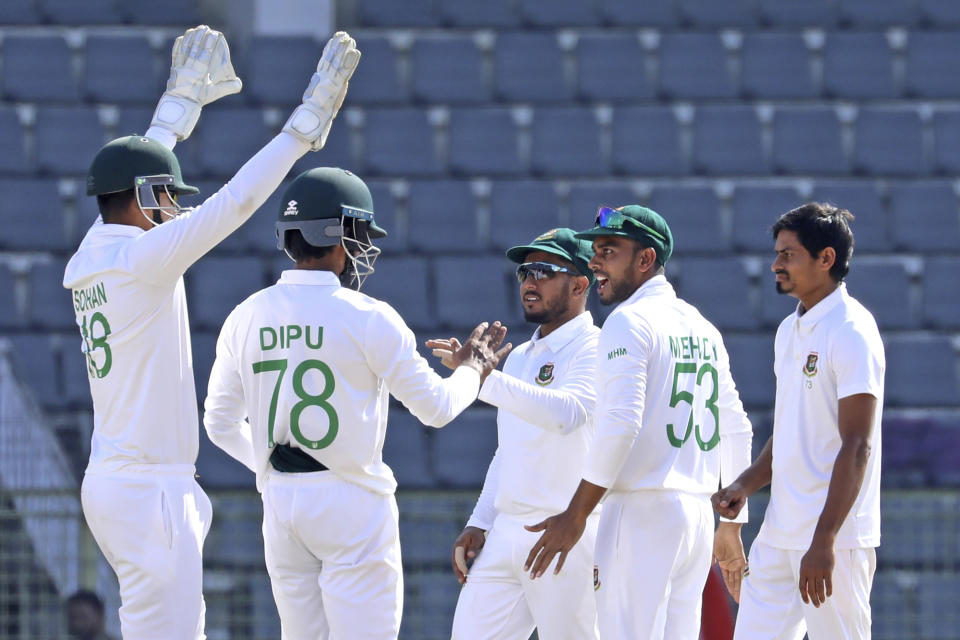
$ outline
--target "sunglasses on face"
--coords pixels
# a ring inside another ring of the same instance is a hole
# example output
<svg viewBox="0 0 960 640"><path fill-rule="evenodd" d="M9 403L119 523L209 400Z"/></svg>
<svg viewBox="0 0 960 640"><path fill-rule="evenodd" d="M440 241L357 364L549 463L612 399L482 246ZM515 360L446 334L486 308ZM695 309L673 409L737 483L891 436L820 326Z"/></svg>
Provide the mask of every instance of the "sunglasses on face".
<svg viewBox="0 0 960 640"><path fill-rule="evenodd" d="M536 281L552 278L556 273L573 273L568 268L545 262L531 262L519 265L517 269L517 276L518 282L523 283L528 278L531 274Z"/></svg>
<svg viewBox="0 0 960 640"><path fill-rule="evenodd" d="M621 229L625 223L630 224L642 229L652 236L666 242L666 238L659 232L633 218L627 216L615 209L606 206L602 206L598 208L595 220L595 226L607 228Z"/></svg>

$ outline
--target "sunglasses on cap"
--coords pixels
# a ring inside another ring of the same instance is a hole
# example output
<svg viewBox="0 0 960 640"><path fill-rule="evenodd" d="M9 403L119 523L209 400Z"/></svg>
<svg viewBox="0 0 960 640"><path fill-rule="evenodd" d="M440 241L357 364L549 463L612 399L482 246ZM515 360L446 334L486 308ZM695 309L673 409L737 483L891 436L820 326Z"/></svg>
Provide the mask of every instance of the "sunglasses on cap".
<svg viewBox="0 0 960 640"><path fill-rule="evenodd" d="M523 283L528 278L531 274L536 281L552 278L556 273L574 273L571 269L550 263L542 262L531 262L520 264L517 269L517 276L518 282Z"/></svg>
<svg viewBox="0 0 960 640"><path fill-rule="evenodd" d="M604 206L600 206L597 211L595 222L595 226L607 228L612 228L621 229L624 223L628 223L640 228L656 238L666 242L666 238L661 233L633 218L625 215L622 212L610 207Z"/></svg>

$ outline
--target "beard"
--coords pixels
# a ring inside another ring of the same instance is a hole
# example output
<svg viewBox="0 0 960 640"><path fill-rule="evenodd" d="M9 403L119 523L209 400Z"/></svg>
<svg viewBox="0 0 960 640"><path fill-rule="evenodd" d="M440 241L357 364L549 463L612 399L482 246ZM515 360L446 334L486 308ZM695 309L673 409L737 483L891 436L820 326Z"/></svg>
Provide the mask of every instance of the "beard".
<svg viewBox="0 0 960 640"><path fill-rule="evenodd" d="M635 292L638 287L634 284L626 281L615 282L608 277L608 283L606 287L608 291L606 300L601 294L600 301L603 306L608 306L622 302L627 299Z"/></svg>
<svg viewBox="0 0 960 640"><path fill-rule="evenodd" d="M524 308L524 320L531 323L542 324L551 322L561 317L569 311L569 291L565 289L563 293L555 299L551 301L543 301L543 306L542 310L536 311L529 311Z"/></svg>

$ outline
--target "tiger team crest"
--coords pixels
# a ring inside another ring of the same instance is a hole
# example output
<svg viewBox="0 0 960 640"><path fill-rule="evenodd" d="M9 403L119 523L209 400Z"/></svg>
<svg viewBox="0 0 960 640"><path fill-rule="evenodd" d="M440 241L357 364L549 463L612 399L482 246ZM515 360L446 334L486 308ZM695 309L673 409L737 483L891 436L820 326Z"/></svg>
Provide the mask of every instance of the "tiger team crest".
<svg viewBox="0 0 960 640"><path fill-rule="evenodd" d="M541 367L535 380L537 384L544 386L548 385L554 381L554 363L550 362Z"/></svg>
<svg viewBox="0 0 960 640"><path fill-rule="evenodd" d="M806 362L803 368L803 372L806 376L811 377L815 376L818 371L818 352L809 352Z"/></svg>

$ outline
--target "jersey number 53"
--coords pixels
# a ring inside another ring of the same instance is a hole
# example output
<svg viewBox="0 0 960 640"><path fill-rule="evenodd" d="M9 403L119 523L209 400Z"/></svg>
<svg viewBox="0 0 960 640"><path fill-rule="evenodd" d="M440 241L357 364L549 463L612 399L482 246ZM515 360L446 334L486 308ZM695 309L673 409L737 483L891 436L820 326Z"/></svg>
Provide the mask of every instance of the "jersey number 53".
<svg viewBox="0 0 960 640"><path fill-rule="evenodd" d="M691 432L695 432L696 441L700 449L704 451L711 451L720 441L719 426L719 413L717 405L718 395L718 372L711 364L703 363L698 368L696 362L679 362L675 364L670 403L671 408L677 407L681 403L685 403L691 406L685 430L682 437L678 437L673 423L667 423L666 428L668 440L672 446L679 448L689 439ZM713 420L713 434L709 440L704 440L701 429L701 424L694 424L695 407L699 405L700 399L705 392L702 388L705 378L710 378L712 390L711 394L704 404L705 408ZM678 384L682 375L695 375L695 384L693 390L678 390Z"/></svg>

